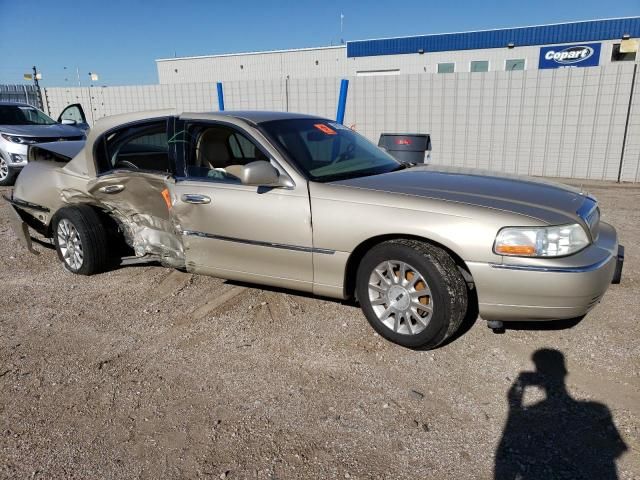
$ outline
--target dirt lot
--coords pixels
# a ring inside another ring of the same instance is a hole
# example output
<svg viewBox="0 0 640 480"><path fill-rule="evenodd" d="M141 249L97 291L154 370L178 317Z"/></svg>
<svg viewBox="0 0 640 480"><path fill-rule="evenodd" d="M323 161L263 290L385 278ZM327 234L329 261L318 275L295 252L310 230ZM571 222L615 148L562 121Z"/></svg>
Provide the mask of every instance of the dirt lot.
<svg viewBox="0 0 640 480"><path fill-rule="evenodd" d="M562 330L511 330L496 336L480 321L457 340L433 352L416 352L396 346L377 337L357 308L332 301L238 285L155 266L127 267L91 278L66 273L52 249L37 245L39 257L22 250L9 226L7 203L0 202L0 474L4 478L482 478L493 478L496 461L502 479L514 470L525 472L524 478L573 478L587 470L590 478L611 478L608 468L617 463L619 478L640 478L640 251L640 187L590 183L589 189L599 197L605 220L615 225L627 252L623 283L611 288L600 305L575 327ZM547 370L547 377L524 375L535 385L526 389L523 400L528 406L543 398L541 384L551 393L545 404L523 409L512 386L520 372L533 371L532 354L543 347L563 353L568 373L565 392L560 357L554 352L538 354L538 370Z"/></svg>

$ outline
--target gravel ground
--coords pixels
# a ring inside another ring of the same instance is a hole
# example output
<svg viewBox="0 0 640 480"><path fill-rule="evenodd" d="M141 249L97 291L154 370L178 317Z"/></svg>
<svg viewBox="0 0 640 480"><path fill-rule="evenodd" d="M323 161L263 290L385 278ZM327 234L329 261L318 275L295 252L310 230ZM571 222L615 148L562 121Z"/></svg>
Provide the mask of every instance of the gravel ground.
<svg viewBox="0 0 640 480"><path fill-rule="evenodd" d="M566 330L517 329L496 336L480 320L453 342L435 351L410 351L378 338L357 308L332 301L250 287L155 266L127 267L89 278L66 273L52 249L37 244L38 257L22 250L9 226L7 203L0 202L0 474L4 478L420 478L491 479L497 458L499 478L508 478L513 469L525 472L524 478L575 478L583 471L590 478L609 478L616 463L620 479L640 478L640 348L640 252L640 186L594 183L587 186L600 199L604 220L614 224L627 251L623 283L612 287L602 301L579 325ZM557 352L538 354L536 366L547 375L519 374L535 370L532 355L540 349L555 349L564 355L567 369L566 390ZM513 384L519 378L534 385L523 390L523 409ZM544 398L542 386L550 393L546 402L532 406Z"/></svg>

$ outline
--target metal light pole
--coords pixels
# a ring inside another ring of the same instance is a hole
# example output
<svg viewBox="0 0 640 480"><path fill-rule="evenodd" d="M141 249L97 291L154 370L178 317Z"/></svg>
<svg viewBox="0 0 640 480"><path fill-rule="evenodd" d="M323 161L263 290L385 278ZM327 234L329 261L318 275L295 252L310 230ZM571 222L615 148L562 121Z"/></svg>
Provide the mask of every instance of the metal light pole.
<svg viewBox="0 0 640 480"><path fill-rule="evenodd" d="M95 122L95 116L93 107L92 102L92 91L93 83L94 81L98 81L99 77L97 73L93 72L88 72L89 78L89 99L91 114L92 121Z"/></svg>
<svg viewBox="0 0 640 480"><path fill-rule="evenodd" d="M34 84L36 88L36 92L40 109L42 110L43 108L43 104L41 92L39 84L39 79L43 78L42 77L41 73L38 72L36 66L33 66L33 76Z"/></svg>

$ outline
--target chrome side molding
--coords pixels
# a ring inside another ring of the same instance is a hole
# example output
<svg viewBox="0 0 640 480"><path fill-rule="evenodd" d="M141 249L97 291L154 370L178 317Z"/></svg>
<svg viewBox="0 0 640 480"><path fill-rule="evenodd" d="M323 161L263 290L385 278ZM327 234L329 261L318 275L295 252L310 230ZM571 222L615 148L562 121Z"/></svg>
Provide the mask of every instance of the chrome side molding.
<svg viewBox="0 0 640 480"><path fill-rule="evenodd" d="M575 267L549 267L543 266L523 265L505 264L489 263L490 267L497 269L527 271L533 271L555 273L583 273L596 270L607 264L611 259L613 255L609 255L604 259L591 265Z"/></svg>

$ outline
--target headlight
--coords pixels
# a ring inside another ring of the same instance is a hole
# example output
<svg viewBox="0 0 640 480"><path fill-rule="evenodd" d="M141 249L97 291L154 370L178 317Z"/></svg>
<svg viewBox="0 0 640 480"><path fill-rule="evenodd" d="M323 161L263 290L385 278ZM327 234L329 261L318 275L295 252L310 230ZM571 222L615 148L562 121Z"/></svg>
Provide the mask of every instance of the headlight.
<svg viewBox="0 0 640 480"><path fill-rule="evenodd" d="M37 140L33 138L27 137L23 137L12 135L5 134L1 134L4 139L13 143L22 144L32 144L37 143Z"/></svg>
<svg viewBox="0 0 640 480"><path fill-rule="evenodd" d="M540 227L509 227L501 229L498 234L494 246L494 253L501 255L535 257L558 257L575 253L589 245L590 241L583 227L578 224L571 225Z"/></svg>

